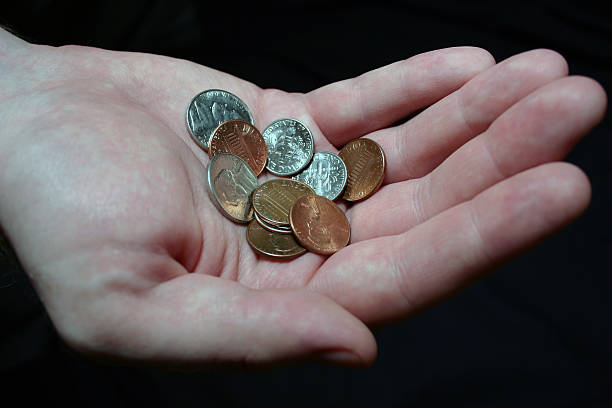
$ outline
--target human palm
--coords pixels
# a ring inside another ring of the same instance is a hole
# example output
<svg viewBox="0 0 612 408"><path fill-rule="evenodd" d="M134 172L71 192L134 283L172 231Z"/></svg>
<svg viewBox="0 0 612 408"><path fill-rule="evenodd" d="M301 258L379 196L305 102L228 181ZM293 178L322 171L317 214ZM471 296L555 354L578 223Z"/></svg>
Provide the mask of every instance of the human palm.
<svg viewBox="0 0 612 408"><path fill-rule="evenodd" d="M0 221L62 337L78 350L107 357L170 364L255 364L315 357L343 364L368 364L375 358L376 346L368 327L406 317L448 296L508 258L540 240L577 216L589 204L589 182L579 169L559 161L583 135L603 117L606 96L596 82L585 78L567 77L567 65L557 53L541 50L520 54L495 66L487 52L469 47L433 51L303 95L261 89L246 81L185 61L152 55L121 53L78 47L53 48L33 46L12 39L2 58L2 87L8 91L0 102L0 113L5 126L0 135L0 154L6 167L0 178ZM316 151L334 151L353 138L365 136L380 142L387 156L387 171L383 187L369 199L346 208L352 231L351 244L329 258L310 253L286 262L260 257L246 243L245 228L224 218L209 199L205 180L208 157L188 136L184 120L187 104L199 91L211 88L225 89L241 97L252 110L258 129L281 117L298 118L314 133ZM424 107L424 111L400 126L392 124Z"/></svg>

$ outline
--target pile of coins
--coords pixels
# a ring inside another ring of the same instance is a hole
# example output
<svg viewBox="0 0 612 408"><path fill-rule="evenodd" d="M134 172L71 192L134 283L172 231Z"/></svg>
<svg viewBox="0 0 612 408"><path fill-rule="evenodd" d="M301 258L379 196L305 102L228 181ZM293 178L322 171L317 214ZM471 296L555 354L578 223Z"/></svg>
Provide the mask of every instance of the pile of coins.
<svg viewBox="0 0 612 408"><path fill-rule="evenodd" d="M345 145L337 155L330 152L314 152L314 139L309 129L300 121L288 118L276 120L266 127L262 133L254 126L253 117L245 102L228 91L214 89L201 92L192 99L187 111L187 126L191 135L198 145L209 153L210 159L207 170L210 197L221 213L234 222L248 223L247 240L256 253L277 258L292 258L309 251L328 256L348 245L350 238L350 227L347 217L334 201L340 197L348 201L357 201L367 198L379 188L384 178L385 158L381 147L374 141L364 138L354 140ZM272 179L259 185L258 178L265 168L273 175L284 177Z"/></svg>

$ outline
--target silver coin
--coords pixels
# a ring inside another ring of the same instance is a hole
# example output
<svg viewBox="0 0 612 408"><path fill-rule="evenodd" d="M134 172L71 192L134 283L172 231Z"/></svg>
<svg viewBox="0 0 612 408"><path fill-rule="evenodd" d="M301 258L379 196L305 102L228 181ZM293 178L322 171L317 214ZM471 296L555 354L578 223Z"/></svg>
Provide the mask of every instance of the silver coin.
<svg viewBox="0 0 612 408"><path fill-rule="evenodd" d="M210 160L207 171L208 175L208 179L209 191L214 203L223 215L235 222L246 223L253 219L253 210L250 199L251 194L258 185L257 177L253 171L247 163L239 157L229 153L219 153Z"/></svg>
<svg viewBox="0 0 612 408"><path fill-rule="evenodd" d="M292 175L300 171L307 166L312 158L314 150L314 142L312 134L304 124L294 119L281 119L273 122L261 133L266 143L268 155L268 162L266 168L275 175L286 176Z"/></svg>
<svg viewBox="0 0 612 408"><path fill-rule="evenodd" d="M186 119L188 129L192 137L204 150L208 150L211 137L215 129L221 124L227 121L237 119L254 124L253 116L245 103L235 95L227 91L216 89L210 89L200 93L193 98L187 110Z"/></svg>
<svg viewBox="0 0 612 408"><path fill-rule="evenodd" d="M254 217L255 219L258 223L260 225L265 229L269 231L278 233L283 234L291 234L292 232L291 228L289 227L276 226L268 223L263 220L257 213L258 212L254 212Z"/></svg>
<svg viewBox="0 0 612 408"><path fill-rule="evenodd" d="M345 187L347 180L347 169L343 160L338 156L330 152L317 152L314 155L310 164L300 173L292 177L293 179L304 182L314 189L316 194L327 198L333 201L341 194Z"/></svg>

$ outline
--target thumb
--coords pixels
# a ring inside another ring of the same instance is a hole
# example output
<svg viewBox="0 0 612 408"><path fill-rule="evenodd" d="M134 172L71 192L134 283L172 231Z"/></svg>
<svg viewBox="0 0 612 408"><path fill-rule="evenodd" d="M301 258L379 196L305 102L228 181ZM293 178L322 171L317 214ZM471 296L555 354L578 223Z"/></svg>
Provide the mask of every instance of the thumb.
<svg viewBox="0 0 612 408"><path fill-rule="evenodd" d="M336 303L323 295L304 289L283 289L257 290L249 289L236 282L201 274L188 274L165 282L143 294L126 296L118 301L108 302L103 309L89 314L95 317L81 333L89 333L72 342L75 348L99 355L126 360L183 366L237 365L254 366L293 362L297 360L319 360L341 365L362 366L371 364L376 356L376 344L373 335L363 323ZM108 304L117 305L109 308Z"/></svg>

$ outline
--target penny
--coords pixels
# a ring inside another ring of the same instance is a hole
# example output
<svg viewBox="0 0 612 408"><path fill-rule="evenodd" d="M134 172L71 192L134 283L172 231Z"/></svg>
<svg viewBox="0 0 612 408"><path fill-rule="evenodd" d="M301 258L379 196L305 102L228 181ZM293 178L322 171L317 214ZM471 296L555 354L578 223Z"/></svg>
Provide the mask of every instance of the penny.
<svg viewBox="0 0 612 408"><path fill-rule="evenodd" d="M347 169L343 160L338 156L330 152L318 152L313 155L311 163L300 173L291 178L305 183L312 187L317 194L325 197L333 201L343 192L347 179Z"/></svg>
<svg viewBox="0 0 612 408"><path fill-rule="evenodd" d="M382 149L377 143L370 139L365 138L361 138L352 141L345 145L340 151L338 155L345 162L348 172L348 177L345 189L342 198L348 201L357 201L368 197L376 191L380 186L384 178L386 163L384 153Z"/></svg>
<svg viewBox="0 0 612 408"><path fill-rule="evenodd" d="M250 202L250 197L253 191L258 186L257 177L247 163L237 156L227 153L221 153L214 156L209 162L207 171L208 175L209 192L213 199L212 200L223 215L235 222L246 223L253 219L253 209Z"/></svg>
<svg viewBox="0 0 612 408"><path fill-rule="evenodd" d="M251 124L242 120L230 120L219 125L215 130L210 140L209 151L209 155L211 158L217 154L223 152L231 153L243 159L249 165L256 175L259 175L265 167L267 159L267 153L265 141L258 130Z"/></svg>
<svg viewBox="0 0 612 408"><path fill-rule="evenodd" d="M281 234L269 231L263 228L256 220L252 220L249 224L246 232L247 240L251 247L258 253L262 255L278 258L292 258L304 254L307 250L299 245L291 234Z"/></svg>
<svg viewBox="0 0 612 408"><path fill-rule="evenodd" d="M254 217L255 219L261 226L269 231L278 233L283 234L292 234L292 231L290 227L275 226L272 224L270 224L261 219L261 217L256 213L258 212L254 212Z"/></svg>
<svg viewBox="0 0 612 408"><path fill-rule="evenodd" d="M307 166L312 158L314 150L314 140L312 134L304 124L294 119L281 119L273 122L261 132L267 146L268 158L268 162L266 168L275 175L286 176L292 175L300 171Z"/></svg>
<svg viewBox="0 0 612 408"><path fill-rule="evenodd" d="M315 195L309 195L298 198L290 211L290 222L292 230L298 242L307 249L312 252L324 255L331 255L347 245L350 239L350 226L347 218L343 211L332 201L324 197Z"/></svg>
<svg viewBox="0 0 612 408"><path fill-rule="evenodd" d="M245 103L235 95L227 91L216 89L209 89L200 93L193 98L188 107L186 115L186 121L189 132L198 145L207 151L211 140L210 139L215 129L222 123L230 120L239 119L254 124L253 116Z"/></svg>
<svg viewBox="0 0 612 408"><path fill-rule="evenodd" d="M273 179L264 183L255 189L252 196L252 203L255 211L263 221L276 226L289 226L289 212L295 201L300 197L306 195L315 194L314 190L309 186L301 182L290 179Z"/></svg>

